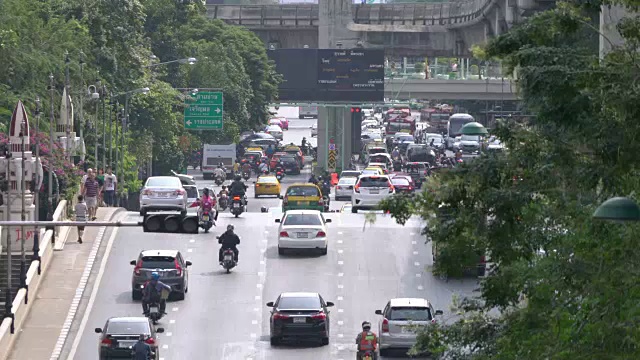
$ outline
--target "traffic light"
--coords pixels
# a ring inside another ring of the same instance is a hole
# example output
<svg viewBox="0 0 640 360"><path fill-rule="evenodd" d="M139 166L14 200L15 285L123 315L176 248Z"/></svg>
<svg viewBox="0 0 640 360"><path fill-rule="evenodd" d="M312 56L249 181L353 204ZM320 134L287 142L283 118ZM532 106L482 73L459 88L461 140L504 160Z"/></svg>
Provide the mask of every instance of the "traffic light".
<svg viewBox="0 0 640 360"><path fill-rule="evenodd" d="M182 233L197 234L199 229L199 221L197 216L183 216L179 214L155 214L151 215L145 215L143 222L143 232L153 232L157 233L161 232L168 233Z"/></svg>
<svg viewBox="0 0 640 360"><path fill-rule="evenodd" d="M351 152L360 154L361 150L361 124L363 119L363 115L360 107L352 107L351 110Z"/></svg>

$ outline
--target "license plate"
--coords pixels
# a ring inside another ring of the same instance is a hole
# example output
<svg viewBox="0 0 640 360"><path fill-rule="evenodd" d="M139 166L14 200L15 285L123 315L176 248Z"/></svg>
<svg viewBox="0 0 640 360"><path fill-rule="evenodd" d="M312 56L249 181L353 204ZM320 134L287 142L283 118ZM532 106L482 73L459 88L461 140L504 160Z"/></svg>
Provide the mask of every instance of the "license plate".
<svg viewBox="0 0 640 360"><path fill-rule="evenodd" d="M368 192L371 194L379 194L379 190L377 189L372 189Z"/></svg>
<svg viewBox="0 0 640 360"><path fill-rule="evenodd" d="M203 221L209 221L209 217L210 216L207 215L203 216Z"/></svg>
<svg viewBox="0 0 640 360"><path fill-rule="evenodd" d="M167 192L163 193L157 193L157 197L167 198L169 197L169 193L165 193Z"/></svg>
<svg viewBox="0 0 640 360"><path fill-rule="evenodd" d="M234 206L234 208L239 208L240 206L240 204L239 203L235 203Z"/></svg>
<svg viewBox="0 0 640 360"><path fill-rule="evenodd" d="M299 202L299 205L309 205L309 202L307 201L303 201Z"/></svg>
<svg viewBox="0 0 640 360"><path fill-rule="evenodd" d="M306 323L306 318L300 317L296 318L293 318L293 323Z"/></svg>
<svg viewBox="0 0 640 360"><path fill-rule="evenodd" d="M127 341L123 342L118 342L118 348L130 348L136 343L134 342Z"/></svg>
<svg viewBox="0 0 640 360"><path fill-rule="evenodd" d="M297 237L300 238L308 238L308 233L303 232L301 233L300 231L298 234L297 232Z"/></svg>
<svg viewBox="0 0 640 360"><path fill-rule="evenodd" d="M150 307L150 312L157 312L159 311L158 307Z"/></svg>
<svg viewBox="0 0 640 360"><path fill-rule="evenodd" d="M232 259L232 255L225 255L224 260L227 261L231 261Z"/></svg>
<svg viewBox="0 0 640 360"><path fill-rule="evenodd" d="M402 327L402 333L406 333L405 334L409 333L413 333L413 329L410 327Z"/></svg>

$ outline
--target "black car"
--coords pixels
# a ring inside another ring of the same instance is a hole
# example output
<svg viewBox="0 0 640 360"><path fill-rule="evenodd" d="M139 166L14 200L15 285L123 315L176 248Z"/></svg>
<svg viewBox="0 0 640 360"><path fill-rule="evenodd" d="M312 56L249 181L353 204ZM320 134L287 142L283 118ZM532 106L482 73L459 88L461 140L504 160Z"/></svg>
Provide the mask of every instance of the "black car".
<svg viewBox="0 0 640 360"><path fill-rule="evenodd" d="M142 297L142 290L146 282L150 280L152 272L158 272L161 281L172 288L172 295L178 300L184 300L185 294L188 290L188 282L189 276L188 271L188 267L192 265L191 261L186 261L182 255L178 250L144 250L139 255L137 259L130 262L134 267L132 278L132 300L140 300Z"/></svg>
<svg viewBox="0 0 640 360"><path fill-rule="evenodd" d="M291 156L284 156L279 159L279 160L283 165L284 166L285 174L296 174L296 175L301 173L301 169L298 162L295 157Z"/></svg>
<svg viewBox="0 0 640 360"><path fill-rule="evenodd" d="M298 339L319 339L323 345L328 345L330 329L329 312L328 308L335 305L331 302L325 302L323 298L317 293L297 292L282 293L275 302L267 302L267 306L273 308L270 319L270 342L272 346L279 345L284 338Z"/></svg>
<svg viewBox="0 0 640 360"><path fill-rule="evenodd" d="M103 328L95 328L95 332L101 335L99 341L99 359L102 360L119 358L128 359L132 359L132 352L131 348L139 339L140 335L145 335L147 343L155 354L154 359L160 359L157 334L164 332L163 328L154 329L150 319L144 317L113 317L108 319Z"/></svg>

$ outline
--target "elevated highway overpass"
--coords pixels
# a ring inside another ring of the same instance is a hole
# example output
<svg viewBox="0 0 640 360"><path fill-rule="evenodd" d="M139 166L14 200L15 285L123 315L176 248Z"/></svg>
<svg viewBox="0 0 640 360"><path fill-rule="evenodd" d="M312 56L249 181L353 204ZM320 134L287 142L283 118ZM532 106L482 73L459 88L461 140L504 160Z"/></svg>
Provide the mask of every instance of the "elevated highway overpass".
<svg viewBox="0 0 640 360"><path fill-rule="evenodd" d="M485 100L489 101L512 100L517 100L518 96L515 83L507 79L466 80L406 79L389 79L385 81L385 98L400 100L418 99L425 100Z"/></svg>

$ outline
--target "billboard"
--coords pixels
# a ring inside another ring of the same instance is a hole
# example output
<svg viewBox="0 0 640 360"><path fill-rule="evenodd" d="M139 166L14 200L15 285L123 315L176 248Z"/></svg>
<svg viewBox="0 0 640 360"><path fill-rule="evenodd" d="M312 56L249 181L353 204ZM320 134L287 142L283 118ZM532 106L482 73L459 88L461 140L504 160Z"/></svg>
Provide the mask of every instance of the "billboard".
<svg viewBox="0 0 640 360"><path fill-rule="evenodd" d="M269 57L276 63L276 71L283 76L283 81L279 86L279 100L290 102L366 102L383 101L384 95L384 50L358 49L277 49L268 51Z"/></svg>

